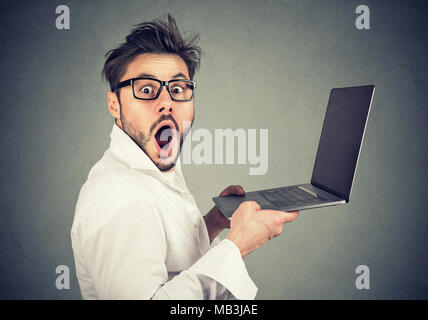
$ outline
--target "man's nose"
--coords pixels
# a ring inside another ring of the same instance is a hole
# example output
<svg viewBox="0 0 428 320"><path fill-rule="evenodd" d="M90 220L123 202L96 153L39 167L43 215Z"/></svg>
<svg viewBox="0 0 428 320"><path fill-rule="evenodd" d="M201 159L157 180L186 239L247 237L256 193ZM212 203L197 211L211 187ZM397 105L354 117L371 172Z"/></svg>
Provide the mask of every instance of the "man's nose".
<svg viewBox="0 0 428 320"><path fill-rule="evenodd" d="M157 109L159 113L166 112L172 113L173 111L172 102L173 104L173 102L166 88L167 87L164 87L161 92L157 100Z"/></svg>

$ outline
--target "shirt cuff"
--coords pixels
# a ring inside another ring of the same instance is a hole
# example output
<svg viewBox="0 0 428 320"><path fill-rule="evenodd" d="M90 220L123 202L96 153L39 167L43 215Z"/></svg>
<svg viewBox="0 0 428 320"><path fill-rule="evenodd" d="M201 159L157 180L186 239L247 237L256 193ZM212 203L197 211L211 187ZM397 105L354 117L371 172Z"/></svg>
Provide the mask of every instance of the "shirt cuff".
<svg viewBox="0 0 428 320"><path fill-rule="evenodd" d="M218 282L231 292L237 299L248 300L253 300L255 297L258 289L248 274L239 249L233 242L227 239L224 239L214 247L206 252L189 270L208 276Z"/></svg>

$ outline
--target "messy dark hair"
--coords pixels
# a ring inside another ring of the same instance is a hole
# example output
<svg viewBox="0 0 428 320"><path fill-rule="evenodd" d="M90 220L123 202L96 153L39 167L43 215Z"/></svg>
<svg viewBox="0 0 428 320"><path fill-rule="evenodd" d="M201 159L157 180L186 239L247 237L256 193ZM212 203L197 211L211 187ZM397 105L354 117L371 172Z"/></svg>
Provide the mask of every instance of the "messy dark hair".
<svg viewBox="0 0 428 320"><path fill-rule="evenodd" d="M110 90L114 92L114 87L126 71L128 65L136 56L145 53L172 54L177 54L183 59L187 66L191 80L200 64L200 58L202 54L202 50L197 44L199 40L199 34L194 34L183 38L178 28L174 18L168 13L168 22L159 20L155 20L150 22L144 22L135 26L131 33L126 37L126 41L116 48L111 50L106 53L106 61L101 75L109 82Z"/></svg>

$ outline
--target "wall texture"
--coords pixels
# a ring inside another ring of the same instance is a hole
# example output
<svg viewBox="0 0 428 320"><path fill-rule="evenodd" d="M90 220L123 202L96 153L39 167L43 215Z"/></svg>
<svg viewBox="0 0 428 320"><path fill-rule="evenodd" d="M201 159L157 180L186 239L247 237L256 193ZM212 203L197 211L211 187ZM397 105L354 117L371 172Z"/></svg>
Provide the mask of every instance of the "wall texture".
<svg viewBox="0 0 428 320"><path fill-rule="evenodd" d="M107 85L100 78L105 52L121 43L133 24L173 14L182 30L200 32L204 54L201 68L195 78L198 83L194 128L269 129L269 170L264 176L249 176L249 165L184 165L183 169L189 186L202 211L207 212L213 205L211 198L229 184L242 184L246 190L307 182L310 177L329 93L331 87L376 84L376 91L350 203L342 206L302 212L296 221L286 226L283 234L251 254L245 259L248 270L259 288L257 299L367 299L428 298L428 242L427 187L427 170L428 30L426 19L428 4L422 1L178 1L2 1L0 5L0 78L1 200L0 220L0 299L80 299L71 246L70 233L78 193L91 167L107 149L113 121L106 108ZM371 30L360 31L355 28L355 8L360 4L369 5L371 15ZM71 15L71 30L55 29L55 7L60 4L69 5ZM58 290L55 286L55 267L66 264L71 270L71 290ZM355 269L359 264L370 267L370 290L357 290Z"/></svg>

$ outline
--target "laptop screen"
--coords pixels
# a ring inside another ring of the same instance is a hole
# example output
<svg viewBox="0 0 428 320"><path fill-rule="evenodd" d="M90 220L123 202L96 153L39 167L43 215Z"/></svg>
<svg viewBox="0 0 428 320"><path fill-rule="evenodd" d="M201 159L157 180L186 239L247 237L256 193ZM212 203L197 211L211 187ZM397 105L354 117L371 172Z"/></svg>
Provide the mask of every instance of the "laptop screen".
<svg viewBox="0 0 428 320"><path fill-rule="evenodd" d="M332 89L330 95L319 144L312 176L311 183L344 198L349 202L349 198L366 124L374 90L374 85L367 86Z"/></svg>

